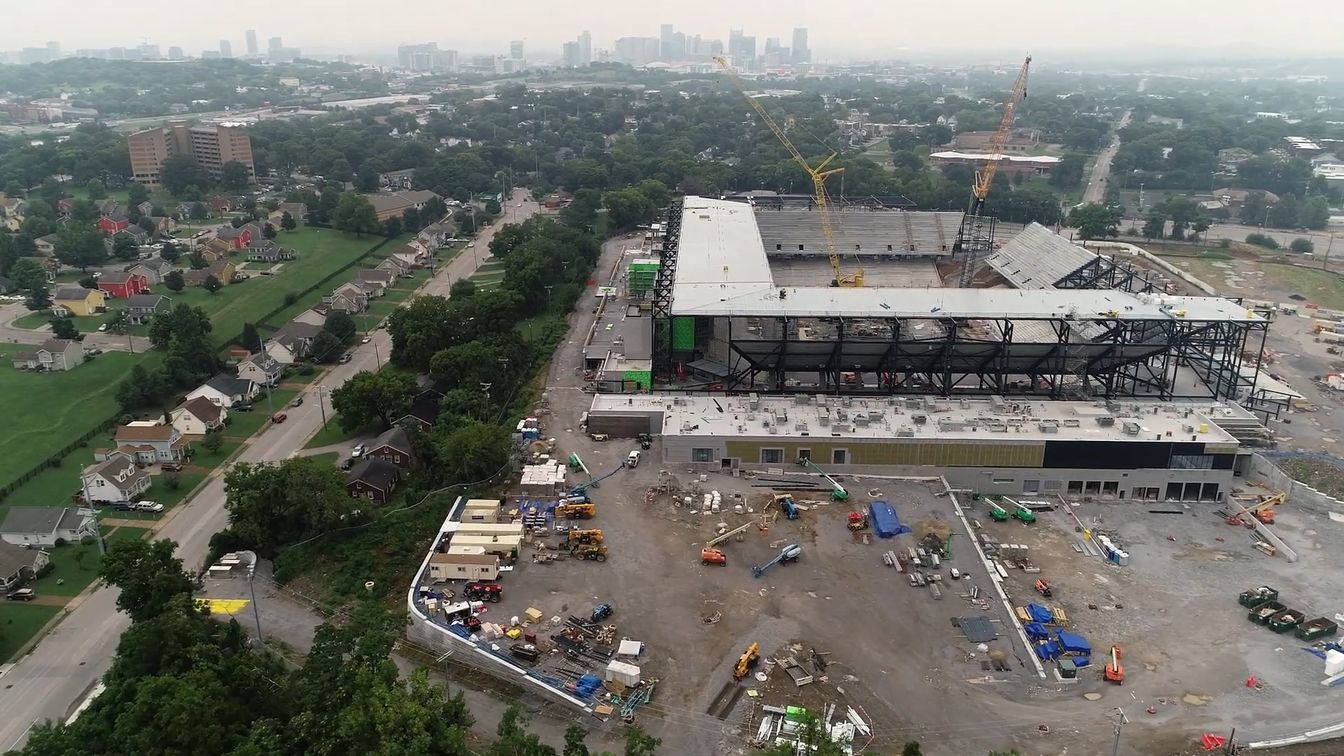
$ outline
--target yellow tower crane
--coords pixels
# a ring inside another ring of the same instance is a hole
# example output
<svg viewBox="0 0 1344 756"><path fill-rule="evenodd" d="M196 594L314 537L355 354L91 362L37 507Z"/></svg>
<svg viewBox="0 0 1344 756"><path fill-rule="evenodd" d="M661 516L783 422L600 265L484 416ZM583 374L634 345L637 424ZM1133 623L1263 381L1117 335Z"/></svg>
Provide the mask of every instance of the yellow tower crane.
<svg viewBox="0 0 1344 756"><path fill-rule="evenodd" d="M740 79L724 57L715 57L716 61L723 69L736 89L741 93L756 113L786 149L792 158L810 177L814 186L814 197L818 208L826 250L833 272L832 286L859 287L864 286L862 269L850 274L842 274L839 254L836 249L828 196L825 183L829 176L842 172L843 168L826 169L827 165L838 156L834 151L814 166L808 162L762 105L747 94Z"/></svg>
<svg viewBox="0 0 1344 756"><path fill-rule="evenodd" d="M954 255L963 254L963 265L960 281L962 287L968 286L973 277L978 256L987 252L992 239L983 232L984 220L982 216L985 201L1000 163L1015 117L1016 106L1025 96L1031 57L1027 56L1023 63L1003 108L1000 123L991 141L989 151L983 164L977 169L974 178L970 205L962 220L953 249Z"/></svg>

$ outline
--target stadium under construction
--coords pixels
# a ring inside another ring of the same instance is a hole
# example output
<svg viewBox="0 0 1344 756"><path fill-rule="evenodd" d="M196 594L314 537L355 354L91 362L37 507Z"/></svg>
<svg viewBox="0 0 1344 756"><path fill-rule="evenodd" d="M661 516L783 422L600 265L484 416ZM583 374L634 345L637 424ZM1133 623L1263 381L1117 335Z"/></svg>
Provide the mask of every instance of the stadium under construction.
<svg viewBox="0 0 1344 756"><path fill-rule="evenodd" d="M1210 500L1230 489L1236 446L1254 444L1265 434L1254 414L1259 361L1243 361L1243 354L1260 354L1269 328L1267 316L1225 298L1168 295L1168 281L1122 257L1099 256L1038 225L1000 231L1006 242L994 243L967 288L942 285L960 278L961 260L951 252L959 215L912 211L877 202L833 206L834 246L846 268L862 269L865 287L833 286L826 245L813 204L746 197L717 199L689 196L676 205L641 250L630 250L585 346L586 364L599 392L590 412L590 429L621 436L650 431L665 436L664 461L715 468L782 464L795 448L819 451L831 467L848 473L921 464L941 467L954 479L990 471L998 488L1019 493L1045 483L1005 472L1015 465L1046 468L1063 466L1062 444L1073 448L1058 477L1062 486L1125 495L1124 480L1084 474L1091 461L1107 455L1121 468L1158 470L1144 480L1143 495ZM728 397L749 395L780 422L691 422L698 411L715 420ZM914 450L931 431L938 437L939 461ZM811 423L789 421L789 414L816 412L831 407ZM805 436L831 436L824 448ZM611 395L652 392L644 400ZM724 437L707 442L716 427Z"/></svg>

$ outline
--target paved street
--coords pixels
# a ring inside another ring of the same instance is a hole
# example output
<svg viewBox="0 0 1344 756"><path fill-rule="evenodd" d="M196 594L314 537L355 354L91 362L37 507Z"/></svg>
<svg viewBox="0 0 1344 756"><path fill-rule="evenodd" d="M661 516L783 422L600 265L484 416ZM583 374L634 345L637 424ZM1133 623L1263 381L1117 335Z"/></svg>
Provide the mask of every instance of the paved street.
<svg viewBox="0 0 1344 756"><path fill-rule="evenodd" d="M0 341L21 344L39 344L52 336L50 326L45 325L38 329L19 328L13 325L13 321L31 313L21 301L0 307ZM86 348L97 347L107 351L133 351L140 354L150 348L149 339L139 336L117 335L95 332L85 334L84 344Z"/></svg>
<svg viewBox="0 0 1344 756"><path fill-rule="evenodd" d="M1109 175L1114 157L1120 145L1120 138L1118 131L1126 127L1130 120L1132 111L1126 111L1116 128L1109 144L1098 155L1093 165L1092 171L1082 198L1082 203L1098 203L1103 200L1105 192L1107 179Z"/></svg>
<svg viewBox="0 0 1344 756"><path fill-rule="evenodd" d="M104 587L70 602L71 612L37 647L0 678L0 742L0 751L21 747L34 722L50 719L63 719L110 665L121 633L129 626L129 619L115 609L116 590ZM227 525L223 471L218 469L192 499L177 507L161 521L155 535L178 542L178 555L190 572L200 568L211 536ZM268 426L244 447L235 461L262 462L283 460L302 447L321 425L319 402L329 400L310 388L303 406L287 410L287 422ZM352 349L352 362L333 367L319 381L328 388L338 387L357 372L374 369L391 354L390 335L384 330L375 330L371 342ZM446 295L451 282L474 272L477 260L465 249L440 269L424 288L425 292ZM515 190L509 204L509 222L522 220L540 209L536 204L525 200L526 190ZM474 247L482 261L488 256L487 247L501 221L482 230Z"/></svg>

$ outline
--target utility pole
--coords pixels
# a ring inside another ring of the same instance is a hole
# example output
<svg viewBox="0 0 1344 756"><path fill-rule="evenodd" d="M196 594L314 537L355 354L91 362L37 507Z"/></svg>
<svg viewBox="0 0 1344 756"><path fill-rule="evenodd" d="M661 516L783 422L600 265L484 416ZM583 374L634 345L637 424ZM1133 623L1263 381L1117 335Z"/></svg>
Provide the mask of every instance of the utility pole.
<svg viewBox="0 0 1344 756"><path fill-rule="evenodd" d="M269 376L265 382L268 407L268 413L274 416L274 410L271 389L271 380ZM257 360L262 362L267 354L259 331L257 332L258 344Z"/></svg>
<svg viewBox="0 0 1344 756"><path fill-rule="evenodd" d="M324 395L327 388L325 385L320 384L315 387L318 397L318 403L322 418L322 426L324 429L327 423L327 418L325 412Z"/></svg>
<svg viewBox="0 0 1344 756"><path fill-rule="evenodd" d="M1114 737L1112 756L1118 756L1119 752L1121 732L1122 727L1129 722L1123 710L1118 707L1114 710L1117 715L1113 723Z"/></svg>

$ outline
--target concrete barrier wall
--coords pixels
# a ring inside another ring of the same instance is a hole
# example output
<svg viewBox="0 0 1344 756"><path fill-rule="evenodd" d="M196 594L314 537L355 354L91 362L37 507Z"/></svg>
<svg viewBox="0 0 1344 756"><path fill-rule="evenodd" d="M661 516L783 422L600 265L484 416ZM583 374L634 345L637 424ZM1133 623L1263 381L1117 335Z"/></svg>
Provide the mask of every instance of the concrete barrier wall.
<svg viewBox="0 0 1344 756"><path fill-rule="evenodd" d="M1258 453L1253 455L1247 477L1253 482L1260 483L1272 489L1288 492L1288 503L1293 506L1328 516L1330 512L1344 513L1344 502L1334 498L1306 484L1297 481L1267 458Z"/></svg>

